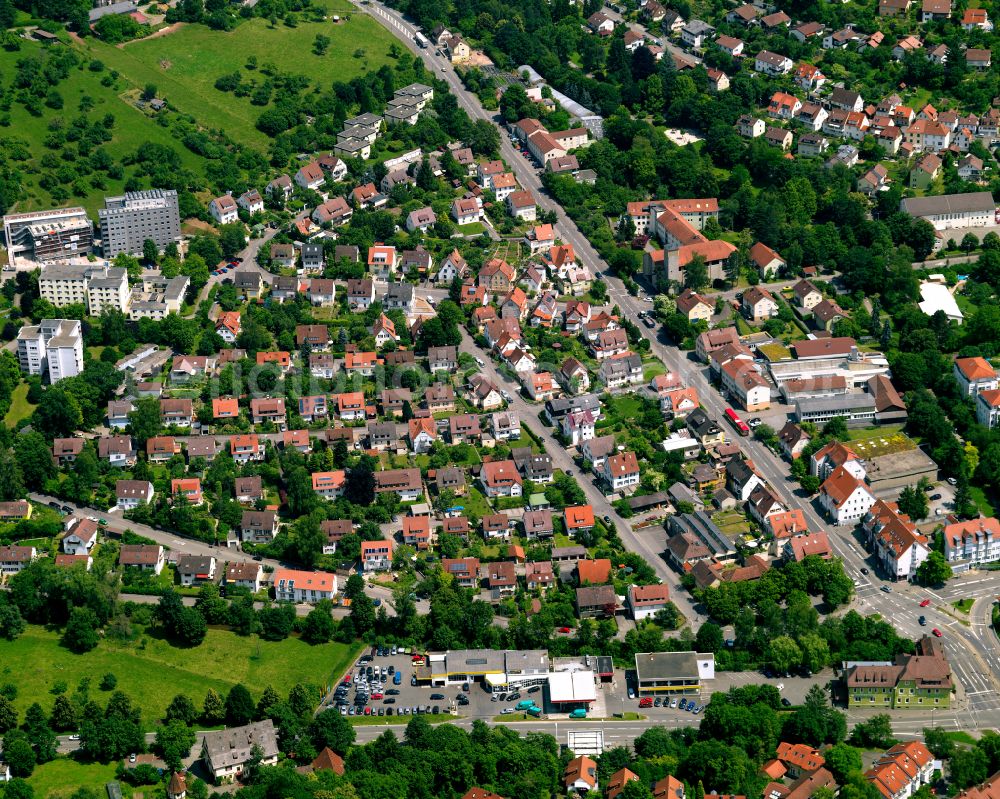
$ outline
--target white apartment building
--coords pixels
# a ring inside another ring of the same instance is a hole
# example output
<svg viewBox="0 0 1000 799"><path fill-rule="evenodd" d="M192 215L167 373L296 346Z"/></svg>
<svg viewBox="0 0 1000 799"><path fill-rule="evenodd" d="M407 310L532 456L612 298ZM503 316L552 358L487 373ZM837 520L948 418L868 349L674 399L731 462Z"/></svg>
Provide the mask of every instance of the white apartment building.
<svg viewBox="0 0 1000 799"><path fill-rule="evenodd" d="M76 320L48 319L35 326L25 326L20 329L17 338L17 350L19 363L22 370L30 375L43 375L48 373L50 382L54 383L64 378L75 376L83 371L83 348L81 323Z"/></svg>
<svg viewBox="0 0 1000 799"><path fill-rule="evenodd" d="M84 304L90 315L98 315L106 308L114 308L127 313L130 296L126 269L88 264L52 264L42 268L39 278L40 296L58 307L74 304Z"/></svg>
<svg viewBox="0 0 1000 799"><path fill-rule="evenodd" d="M861 519L877 501L865 482L857 478L843 467L839 467L825 480L820 489L820 503L836 526L851 525Z"/></svg>
<svg viewBox="0 0 1000 799"><path fill-rule="evenodd" d="M1000 561L1000 523L995 517L977 519L946 525L944 531L945 557L950 562L967 561L970 566Z"/></svg>
<svg viewBox="0 0 1000 799"><path fill-rule="evenodd" d="M337 575L324 572L314 572L285 569L279 569L274 572L273 579L276 600L298 603L307 603L314 604L324 600L333 600L337 592Z"/></svg>
<svg viewBox="0 0 1000 799"><path fill-rule="evenodd" d="M180 313L185 294L190 284L190 278L184 274L170 279L160 277L144 278L141 287L136 287L132 290L128 315L134 321L143 318L148 318L159 321L171 313Z"/></svg>
<svg viewBox="0 0 1000 799"><path fill-rule="evenodd" d="M996 372L990 363L982 357L957 358L953 367L953 374L964 396L974 396L983 391L996 390L1000 384Z"/></svg>
<svg viewBox="0 0 1000 799"><path fill-rule="evenodd" d="M1000 390L994 389L980 392L977 397L976 404L976 417L980 424L990 428L996 427L1000 419Z"/></svg>

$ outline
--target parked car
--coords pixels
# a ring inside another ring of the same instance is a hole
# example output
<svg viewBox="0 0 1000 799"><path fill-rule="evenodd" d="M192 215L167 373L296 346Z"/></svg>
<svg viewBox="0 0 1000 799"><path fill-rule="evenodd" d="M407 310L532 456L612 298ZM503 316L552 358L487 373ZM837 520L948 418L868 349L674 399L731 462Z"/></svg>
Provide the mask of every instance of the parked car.
<svg viewBox="0 0 1000 799"><path fill-rule="evenodd" d="M639 700L638 706L641 708L647 708L653 706L653 699L650 697L644 697Z"/></svg>

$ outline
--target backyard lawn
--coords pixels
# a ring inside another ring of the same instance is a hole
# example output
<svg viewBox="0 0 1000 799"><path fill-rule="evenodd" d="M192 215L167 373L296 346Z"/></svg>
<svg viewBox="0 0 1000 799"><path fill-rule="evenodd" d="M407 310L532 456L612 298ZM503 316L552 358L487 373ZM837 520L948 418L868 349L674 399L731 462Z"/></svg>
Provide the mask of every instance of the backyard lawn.
<svg viewBox="0 0 1000 799"><path fill-rule="evenodd" d="M80 786L86 786L101 790L105 784L116 779L116 763L103 764L97 763L81 763L65 757L60 757L47 763L37 766L28 780L29 785L33 788L36 799L44 799L71 795ZM126 784L121 783L123 796L132 796L132 788Z"/></svg>
<svg viewBox="0 0 1000 799"><path fill-rule="evenodd" d="M236 682L242 682L256 698L270 684L283 696L296 682L323 686L342 675L358 653L358 648L334 643L312 647L296 639L268 643L253 637L244 638L228 631L210 630L203 644L191 649L177 648L151 635L141 636L135 644L120 645L102 641L94 651L78 656L59 645L59 634L31 625L16 641L0 641L0 683L12 682L19 688L15 704L21 713L36 700L49 713L55 698L51 690L57 682L63 681L71 694L83 676L91 679L91 697L104 702L108 697L96 688L104 674L111 672L118 678L118 689L126 693L142 709L144 726L151 728L176 694L186 693L199 707L209 687L224 695Z"/></svg>
<svg viewBox="0 0 1000 799"><path fill-rule="evenodd" d="M11 406L4 420L5 424L8 428L14 428L22 419L26 418L32 414L36 406L28 402L27 398L29 387L27 383L21 383L13 390Z"/></svg>

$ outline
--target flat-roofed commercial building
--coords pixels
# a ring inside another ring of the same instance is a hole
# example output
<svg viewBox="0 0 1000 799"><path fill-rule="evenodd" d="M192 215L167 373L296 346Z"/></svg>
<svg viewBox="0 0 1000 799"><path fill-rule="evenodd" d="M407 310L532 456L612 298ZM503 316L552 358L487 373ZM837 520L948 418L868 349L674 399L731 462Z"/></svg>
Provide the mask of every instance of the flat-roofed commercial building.
<svg viewBox="0 0 1000 799"><path fill-rule="evenodd" d="M614 677L614 667L610 657L588 655L551 660L546 650L456 650L428 654L426 664L415 665L415 674L418 681L436 686L457 685L467 682L481 681L485 690L494 693L528 689L534 686L547 688L544 698L556 712L567 712L577 707L588 707L597 699L596 680L607 681ZM537 703L541 705L544 696L538 695Z"/></svg>
<svg viewBox="0 0 1000 799"><path fill-rule="evenodd" d="M809 422L819 425L823 424L835 417L842 417L849 426L868 426L875 423L876 411L876 400L871 394L858 392L829 396L805 397L795 400L795 419L800 422Z"/></svg>
<svg viewBox="0 0 1000 799"><path fill-rule="evenodd" d="M144 242L151 239L160 251L169 244L179 242L181 237L178 198L176 190L153 189L148 191L128 192L121 196L105 198L105 208L98 211L100 225L102 250L105 257L112 258L123 252L133 255L142 255Z"/></svg>
<svg viewBox="0 0 1000 799"><path fill-rule="evenodd" d="M596 687L595 672L587 670L563 671L553 673L548 676L548 700L556 707L557 711L565 712L576 707L587 707L596 700Z"/></svg>
<svg viewBox="0 0 1000 799"><path fill-rule="evenodd" d="M637 689L639 696L655 696L698 695L708 680L714 680L715 664L714 654L689 652L657 652L655 653L636 653L635 658Z"/></svg>
<svg viewBox="0 0 1000 799"><path fill-rule="evenodd" d="M5 240L11 260L18 255L40 262L45 262L88 255L93 243L93 224L82 207L67 208L5 215L3 219Z"/></svg>

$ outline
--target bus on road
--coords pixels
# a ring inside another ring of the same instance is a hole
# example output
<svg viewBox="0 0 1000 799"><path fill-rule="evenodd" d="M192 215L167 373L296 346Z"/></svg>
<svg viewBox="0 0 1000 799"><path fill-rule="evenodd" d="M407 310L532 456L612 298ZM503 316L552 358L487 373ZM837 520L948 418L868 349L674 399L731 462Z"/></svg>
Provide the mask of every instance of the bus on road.
<svg viewBox="0 0 1000 799"><path fill-rule="evenodd" d="M725 416L741 436L748 436L750 433L750 428L731 407L725 410Z"/></svg>

